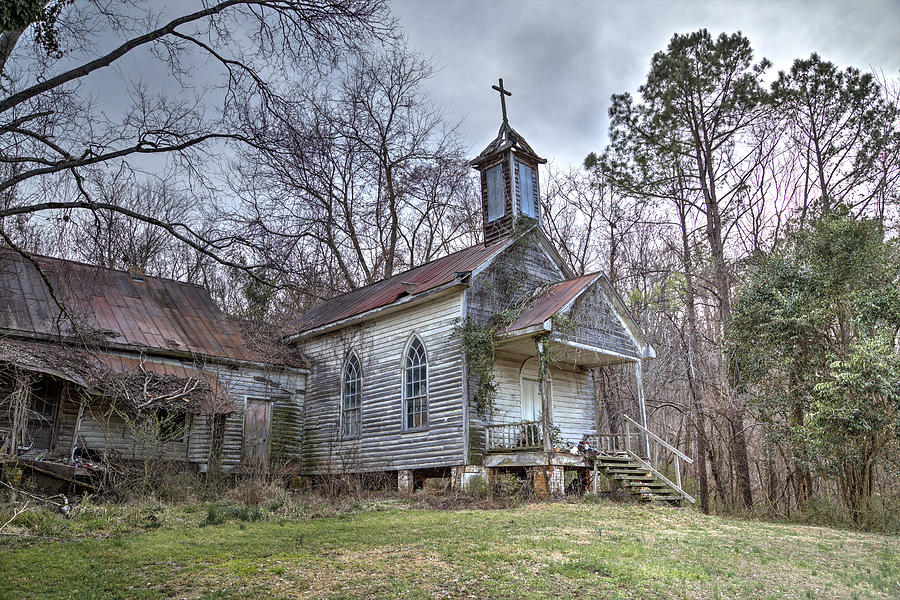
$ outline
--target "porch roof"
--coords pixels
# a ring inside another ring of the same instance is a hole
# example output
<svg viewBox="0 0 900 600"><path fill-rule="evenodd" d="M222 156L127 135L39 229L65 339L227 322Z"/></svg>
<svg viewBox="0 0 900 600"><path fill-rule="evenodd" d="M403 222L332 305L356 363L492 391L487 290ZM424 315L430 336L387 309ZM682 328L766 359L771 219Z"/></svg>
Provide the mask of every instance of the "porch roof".
<svg viewBox="0 0 900 600"><path fill-rule="evenodd" d="M508 334L514 334L519 331L541 324L550 319L558 313L568 309L573 302L603 274L597 272L565 280L552 285L515 319L504 331Z"/></svg>
<svg viewBox="0 0 900 600"><path fill-rule="evenodd" d="M128 356L96 350L91 351L50 343L0 338L0 372L6 364L27 371L49 375L74 383L94 395L112 397L124 403L122 408L135 410L165 408L198 414L231 413L234 409L234 399L214 374L172 362L158 362L139 356Z"/></svg>
<svg viewBox="0 0 900 600"><path fill-rule="evenodd" d="M638 357L630 356L605 349L575 342L558 335L551 335L550 340L554 358L557 363L577 367L587 368L600 367L633 362L640 359ZM534 335L537 328L527 329L525 334L501 339L498 349L501 352L522 356L536 356L537 350Z"/></svg>

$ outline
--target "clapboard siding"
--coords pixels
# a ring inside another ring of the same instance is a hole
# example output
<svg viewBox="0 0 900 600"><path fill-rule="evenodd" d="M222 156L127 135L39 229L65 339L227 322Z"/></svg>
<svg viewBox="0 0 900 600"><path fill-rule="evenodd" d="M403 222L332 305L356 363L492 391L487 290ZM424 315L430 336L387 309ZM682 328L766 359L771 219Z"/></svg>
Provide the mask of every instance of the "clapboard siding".
<svg viewBox="0 0 900 600"><path fill-rule="evenodd" d="M575 325L574 331L568 333L567 337L576 342L634 357L639 357L640 353L631 336L625 328L619 318L614 312L606 293L597 282L576 301L569 314Z"/></svg>
<svg viewBox="0 0 900 600"><path fill-rule="evenodd" d="M595 430L594 404L589 372L556 368L550 368L551 419L553 424L559 428L563 440L570 446L581 440L583 435ZM521 379L523 375L537 381L537 357L526 358L509 356L499 356L495 372L498 391L494 406L495 410L491 420L496 424L517 422L523 419L521 388Z"/></svg>
<svg viewBox="0 0 900 600"><path fill-rule="evenodd" d="M489 267L475 277L467 293L467 315L481 323L488 323L497 312L519 305L532 294L535 289L558 281L565 277L563 271L546 252L537 238L536 232L522 236L497 256Z"/></svg>
<svg viewBox="0 0 900 600"><path fill-rule="evenodd" d="M451 290L426 302L380 318L308 340L303 343L301 350L311 363L306 401L304 405L303 466L305 473L353 472L458 465L463 460L462 361L459 340L452 335L460 314L462 292ZM428 362L428 428L421 431L404 431L402 425L402 371L403 353L414 332L425 345ZM341 372L346 358L351 349L357 353L362 369L361 435L353 439L340 439Z"/></svg>
<svg viewBox="0 0 900 600"><path fill-rule="evenodd" d="M204 471L209 463L214 421L213 416L204 414L188 415L186 419L187 429L182 439L159 443L146 425L123 416L111 408L109 399L86 396L75 383L67 383L63 386L55 424L53 456L68 458L72 448L80 406L84 401L84 408L74 445L88 454L133 461L152 459L183 461L195 464ZM243 414L246 397L262 398L273 402L270 435L270 449L273 457L282 460L299 460L301 449L303 402L307 378L303 371L291 368L243 363L239 365L182 360L143 355L144 361L203 370L216 376L218 383L228 391L234 402L232 410L226 417L221 461L220 465L226 470L233 470L240 464L243 440ZM0 379L0 395L8 395L11 390L9 378ZM110 352L115 355L135 357L127 352Z"/></svg>
<svg viewBox="0 0 900 600"><path fill-rule="evenodd" d="M467 300L466 315L484 326L499 312L519 305L530 296L535 289L556 282L565 277L561 268L548 254L537 239L537 233L531 233L520 238L506 249L483 271L474 277L466 294ZM483 460L485 434L483 419L478 410L474 400L478 382L476 374L472 373L468 377L469 418L468 463L480 464Z"/></svg>
<svg viewBox="0 0 900 600"><path fill-rule="evenodd" d="M299 458L301 446L303 401L306 390L306 375L297 370L274 366L266 367L251 365L234 366L230 365L206 365L202 368L207 372L215 374L219 383L225 387L234 400L233 411L226 418L221 460L220 464L224 470L234 470L241 462L243 443L243 414L247 397L273 401L270 435L270 451L273 458L284 461ZM213 421L205 418L192 429L191 462L208 462Z"/></svg>

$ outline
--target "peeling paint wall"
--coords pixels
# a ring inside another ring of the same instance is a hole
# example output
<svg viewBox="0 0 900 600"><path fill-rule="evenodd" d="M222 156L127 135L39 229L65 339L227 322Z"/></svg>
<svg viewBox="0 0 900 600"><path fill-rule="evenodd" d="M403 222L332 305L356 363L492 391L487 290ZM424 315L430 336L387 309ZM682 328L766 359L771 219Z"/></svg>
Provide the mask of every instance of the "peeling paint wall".
<svg viewBox="0 0 900 600"><path fill-rule="evenodd" d="M460 315L462 292L453 289L422 303L367 322L308 340L300 348L312 364L304 413L303 448L303 467L305 472L319 474L403 469L460 465L463 460L462 363L460 341L452 335ZM428 363L428 428L423 430L405 431L402 420L402 366L404 350L413 333L418 335L426 347ZM361 403L361 434L348 440L341 435L340 413L342 368L350 350L356 352L362 368Z"/></svg>

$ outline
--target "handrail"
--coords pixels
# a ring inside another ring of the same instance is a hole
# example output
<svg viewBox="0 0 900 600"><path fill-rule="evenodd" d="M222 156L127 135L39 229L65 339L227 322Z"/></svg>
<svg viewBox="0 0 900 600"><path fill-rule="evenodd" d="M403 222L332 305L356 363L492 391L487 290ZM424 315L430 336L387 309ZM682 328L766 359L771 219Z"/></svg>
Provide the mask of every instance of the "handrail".
<svg viewBox="0 0 900 600"><path fill-rule="evenodd" d="M681 488L680 481L679 484L674 483L657 470L648 462L633 452L628 449L628 454L639 462L658 478L681 494L686 499L695 504L696 500ZM677 465L676 467L676 472L680 474Z"/></svg>
<svg viewBox="0 0 900 600"><path fill-rule="evenodd" d="M638 423L626 415L622 415L625 420L636 426L647 435L658 442L674 454L684 460L689 464L693 464L693 460L689 457L642 425Z"/></svg>

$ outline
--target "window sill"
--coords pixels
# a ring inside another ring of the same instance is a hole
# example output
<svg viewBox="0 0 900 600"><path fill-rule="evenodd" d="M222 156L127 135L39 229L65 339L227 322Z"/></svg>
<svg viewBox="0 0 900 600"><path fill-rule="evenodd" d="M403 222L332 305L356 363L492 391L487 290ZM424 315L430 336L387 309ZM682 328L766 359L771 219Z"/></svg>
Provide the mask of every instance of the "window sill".
<svg viewBox="0 0 900 600"><path fill-rule="evenodd" d="M431 428L427 425L424 426L422 426L411 428L404 428L402 432L405 433L413 433L427 431Z"/></svg>

